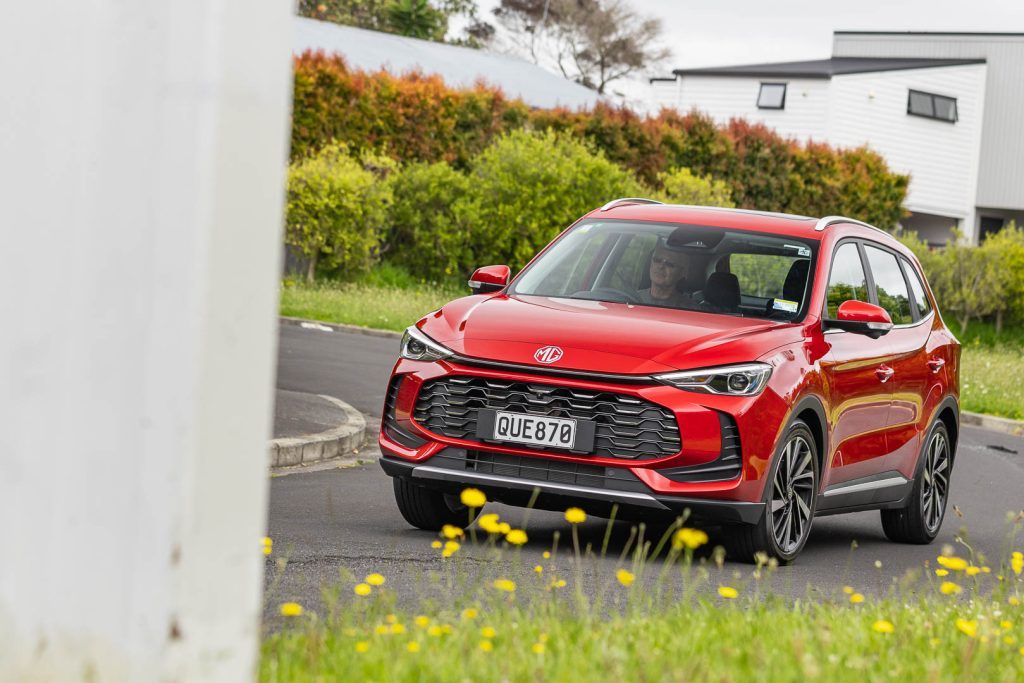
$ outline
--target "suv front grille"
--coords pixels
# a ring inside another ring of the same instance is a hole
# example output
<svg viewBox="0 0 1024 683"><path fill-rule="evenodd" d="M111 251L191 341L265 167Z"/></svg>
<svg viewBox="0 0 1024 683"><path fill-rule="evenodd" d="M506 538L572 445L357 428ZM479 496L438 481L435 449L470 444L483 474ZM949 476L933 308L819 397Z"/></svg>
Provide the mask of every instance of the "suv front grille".
<svg viewBox="0 0 1024 683"><path fill-rule="evenodd" d="M414 420L432 432L453 438L477 440L477 410L489 409L592 421L596 422L593 456L638 460L659 458L679 453L681 446L678 424L674 416L668 409L637 397L609 392L584 390L543 384L472 377L450 376L426 382L420 390L413 415ZM550 448L554 451L568 452L561 449Z"/></svg>

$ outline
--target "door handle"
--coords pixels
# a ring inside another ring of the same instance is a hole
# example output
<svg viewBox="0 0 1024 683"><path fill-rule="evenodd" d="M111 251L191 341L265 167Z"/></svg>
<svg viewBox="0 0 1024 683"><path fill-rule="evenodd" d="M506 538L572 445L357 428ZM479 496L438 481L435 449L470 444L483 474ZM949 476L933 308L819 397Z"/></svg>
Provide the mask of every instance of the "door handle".
<svg viewBox="0 0 1024 683"><path fill-rule="evenodd" d="M884 383L891 379L895 371L890 367L883 365L875 370L876 376L880 382Z"/></svg>
<svg viewBox="0 0 1024 683"><path fill-rule="evenodd" d="M945 364L945 360L938 358L933 358L929 360L928 359L927 364L933 373L937 373L943 368Z"/></svg>

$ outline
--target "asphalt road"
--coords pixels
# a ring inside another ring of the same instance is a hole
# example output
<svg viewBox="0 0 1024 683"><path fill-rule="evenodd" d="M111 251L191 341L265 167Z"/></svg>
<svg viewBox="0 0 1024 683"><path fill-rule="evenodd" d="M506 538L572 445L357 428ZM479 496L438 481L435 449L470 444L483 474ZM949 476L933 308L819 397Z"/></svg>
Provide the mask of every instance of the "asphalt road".
<svg viewBox="0 0 1024 683"><path fill-rule="evenodd" d="M359 577L376 570L384 574L401 599L409 599L424 569L440 569L441 561L430 545L434 535L410 528L394 506L390 480L373 461L363 465L274 477L270 485L269 532L274 539L275 557L288 554L289 564L280 577L273 561L267 562L267 585L275 584L267 604L293 599L314 607L320 603L320 586L337 582L341 570ZM1024 509L1024 439L963 426L957 463L951 483L951 507L936 543L930 546L896 545L885 540L876 511L815 519L811 539L795 565L778 569L773 579L777 587L791 593L822 592L830 595L848 583L867 593L883 592L908 570L919 569L959 534L994 561L998 559L1006 539L1007 513ZM325 332L282 325L280 338L278 389L337 395L368 415L368 425L379 419L386 381L397 354L398 340L337 332ZM567 532L567 525L559 514L533 510L528 525L530 541L524 548L522 565L511 564L503 571L528 573L551 543L555 531ZM629 524L617 523L613 530L610 557L588 564L587 576L607 576L614 572L618 552L630 534ZM592 519L581 526L581 541L599 547L607 526L604 520ZM526 511L493 504L486 508L517 525ZM731 577L736 570L749 574L750 566L726 562L721 571ZM364 451L368 458L376 451L371 447Z"/></svg>

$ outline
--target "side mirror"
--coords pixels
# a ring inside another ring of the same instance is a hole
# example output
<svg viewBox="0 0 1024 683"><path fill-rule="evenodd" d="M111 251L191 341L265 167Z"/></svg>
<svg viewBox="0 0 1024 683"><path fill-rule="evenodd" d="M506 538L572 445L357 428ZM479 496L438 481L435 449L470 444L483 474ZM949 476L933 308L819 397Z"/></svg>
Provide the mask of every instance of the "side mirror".
<svg viewBox="0 0 1024 683"><path fill-rule="evenodd" d="M487 293L501 290L507 286L510 278L510 268L506 265L493 265L481 267L475 270L468 282L469 287L473 290L473 293Z"/></svg>
<svg viewBox="0 0 1024 683"><path fill-rule="evenodd" d="M863 334L874 339L878 338L888 333L892 329L893 324L889 315L883 308L870 303L854 300L847 300L840 304L837 311L836 319L828 319L824 321L826 328L843 330L859 334Z"/></svg>

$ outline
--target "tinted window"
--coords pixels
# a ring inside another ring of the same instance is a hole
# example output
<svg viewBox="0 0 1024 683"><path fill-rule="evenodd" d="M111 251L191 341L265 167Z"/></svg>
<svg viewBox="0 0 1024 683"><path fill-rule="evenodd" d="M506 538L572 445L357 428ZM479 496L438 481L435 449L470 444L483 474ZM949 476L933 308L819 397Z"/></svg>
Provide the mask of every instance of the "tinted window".
<svg viewBox="0 0 1024 683"><path fill-rule="evenodd" d="M840 246L835 252L827 292L827 310L829 318L835 319L839 305L845 301L850 300L868 301L867 284L865 273L856 244L848 242Z"/></svg>
<svg viewBox="0 0 1024 683"><path fill-rule="evenodd" d="M895 325L906 324L913 321L910 309L910 299L907 286L895 255L891 253L866 245L865 250L868 262L875 284L878 300L878 305L887 311Z"/></svg>
<svg viewBox="0 0 1024 683"><path fill-rule="evenodd" d="M953 122L957 122L957 103L955 98L925 92L909 90L907 113L913 115Z"/></svg>
<svg viewBox="0 0 1024 683"><path fill-rule="evenodd" d="M925 293L923 285L916 270L908 261L902 260L903 266L910 284L912 298L912 302L918 314L919 318L923 318L930 312L931 308L930 303Z"/></svg>
<svg viewBox="0 0 1024 683"><path fill-rule="evenodd" d="M783 109L785 104L786 84L782 83L761 83L757 104L758 108L769 109Z"/></svg>

